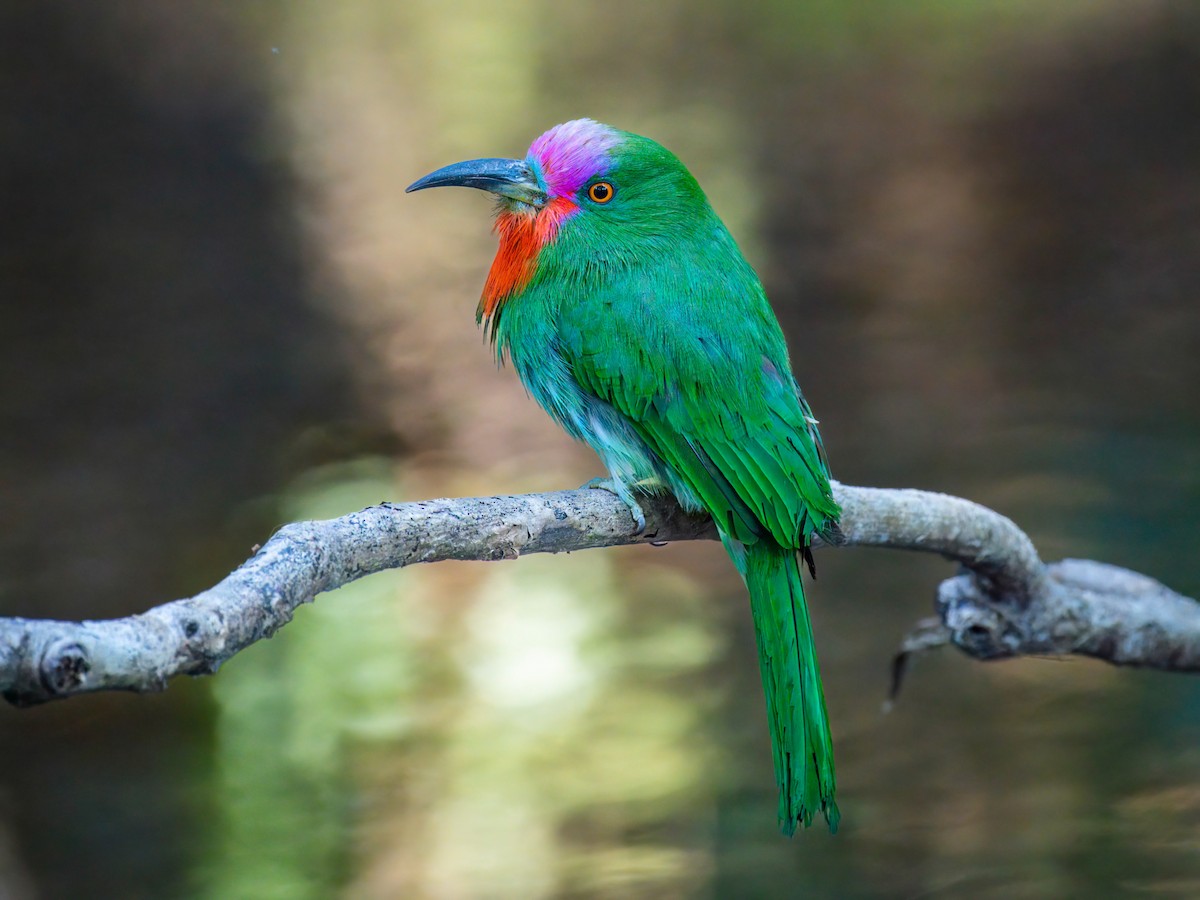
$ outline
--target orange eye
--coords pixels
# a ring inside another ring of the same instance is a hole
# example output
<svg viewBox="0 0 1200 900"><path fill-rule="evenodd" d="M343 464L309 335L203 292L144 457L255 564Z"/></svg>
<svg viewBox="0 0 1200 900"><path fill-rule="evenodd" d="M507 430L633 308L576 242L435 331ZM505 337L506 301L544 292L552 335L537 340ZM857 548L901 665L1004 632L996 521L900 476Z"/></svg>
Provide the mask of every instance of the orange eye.
<svg viewBox="0 0 1200 900"><path fill-rule="evenodd" d="M615 190L611 184L607 182L597 182L589 187L587 191L587 195L590 200L598 204L605 204L612 200L615 194Z"/></svg>

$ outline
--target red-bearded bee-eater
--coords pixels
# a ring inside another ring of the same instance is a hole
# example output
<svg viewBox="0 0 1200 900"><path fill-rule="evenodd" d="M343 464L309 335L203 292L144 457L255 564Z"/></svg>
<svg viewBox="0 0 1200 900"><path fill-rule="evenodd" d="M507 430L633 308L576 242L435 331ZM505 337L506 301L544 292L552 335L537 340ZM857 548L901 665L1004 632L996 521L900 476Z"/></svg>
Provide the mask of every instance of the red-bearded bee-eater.
<svg viewBox="0 0 1200 900"><path fill-rule="evenodd" d="M524 160L479 159L442 168L413 183L407 191L450 185L475 187L496 195L499 248L485 283L477 314L502 362L508 358L531 395L568 433L592 447L610 472L604 485L628 504L638 530L646 526L637 495L669 491L685 509L711 513L727 550L748 588L768 712L782 829L787 835L821 811L832 831L839 823L831 737L801 573L801 557L810 565L813 535L836 543L839 508L832 496L827 463L816 421L792 374L784 337L758 278L689 171L673 154L652 140L582 118L553 128L534 141Z"/></svg>

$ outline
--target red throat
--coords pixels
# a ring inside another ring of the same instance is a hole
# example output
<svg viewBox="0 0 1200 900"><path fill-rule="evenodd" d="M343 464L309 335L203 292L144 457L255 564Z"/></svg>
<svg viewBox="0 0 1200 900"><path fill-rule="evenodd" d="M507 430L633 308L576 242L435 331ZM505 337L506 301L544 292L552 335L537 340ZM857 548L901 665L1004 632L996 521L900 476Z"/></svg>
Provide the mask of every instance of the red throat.
<svg viewBox="0 0 1200 900"><path fill-rule="evenodd" d="M567 197L557 197L535 214L519 213L504 211L497 216L495 230L499 237L499 246L486 280L480 304L479 312L481 319L489 319L509 299L524 289L534 273L539 252L554 239L562 222L579 208Z"/></svg>

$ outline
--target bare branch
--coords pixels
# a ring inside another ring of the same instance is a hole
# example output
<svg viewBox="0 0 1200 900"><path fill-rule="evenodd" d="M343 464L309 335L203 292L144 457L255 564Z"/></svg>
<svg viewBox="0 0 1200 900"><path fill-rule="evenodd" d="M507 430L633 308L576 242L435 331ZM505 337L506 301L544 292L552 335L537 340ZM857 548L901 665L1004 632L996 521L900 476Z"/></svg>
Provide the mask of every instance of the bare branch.
<svg viewBox="0 0 1200 900"><path fill-rule="evenodd" d="M27 705L96 690L162 690L171 676L211 674L236 653L287 624L299 605L362 576L423 561L513 559L523 553L560 552L638 543L716 538L711 520L682 512L670 497L654 498L643 504L648 523L644 535L631 536L631 519L622 502L604 490L579 490L519 496L452 499L375 506L337 519L289 524L277 532L253 557L210 590L124 619L74 622L0 617L0 690L12 704ZM961 563L965 572L942 583L936 600L940 624L909 650L931 645L931 634L982 660L1029 654L1085 654L1119 664L1185 671L1200 670L1200 605L1145 576L1101 563L1070 560L1044 567L1028 537L1009 520L978 504L946 495L917 491L852 487L834 483L834 492L843 509L842 527L848 546L875 546L934 552Z"/></svg>

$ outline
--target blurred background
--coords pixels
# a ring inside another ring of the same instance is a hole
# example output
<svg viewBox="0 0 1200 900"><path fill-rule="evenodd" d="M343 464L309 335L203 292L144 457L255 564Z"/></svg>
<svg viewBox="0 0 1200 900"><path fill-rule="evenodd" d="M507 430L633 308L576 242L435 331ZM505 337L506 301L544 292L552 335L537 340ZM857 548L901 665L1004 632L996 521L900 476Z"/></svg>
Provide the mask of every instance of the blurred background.
<svg viewBox="0 0 1200 900"><path fill-rule="evenodd" d="M0 8L0 614L72 618L120 616L209 587L287 520L338 515L378 501L560 489L601 473L595 458L561 434L490 357L472 316L494 245L487 197L467 190L404 196L402 187L438 165L478 156L517 156L548 126L583 114L660 139L689 165L765 280L842 481L943 490L990 504L1025 526L1047 559L1079 555L1131 566L1199 596L1200 399L1200 7L1188 0L975 0L664 2L205 0L41 1ZM719 546L599 551L497 564L443 564L373 577L306 607L282 634L239 655L214 679L178 681L162 696L94 696L26 711L0 709L0 897L32 897L1017 897L1200 896L1200 682L1071 659L977 664L949 651L919 660L895 711L882 714L891 654L951 568L936 558L861 550L822 554L812 605L837 747L843 831L781 838L747 599Z"/></svg>

